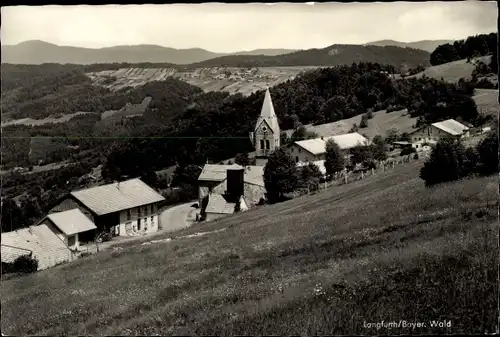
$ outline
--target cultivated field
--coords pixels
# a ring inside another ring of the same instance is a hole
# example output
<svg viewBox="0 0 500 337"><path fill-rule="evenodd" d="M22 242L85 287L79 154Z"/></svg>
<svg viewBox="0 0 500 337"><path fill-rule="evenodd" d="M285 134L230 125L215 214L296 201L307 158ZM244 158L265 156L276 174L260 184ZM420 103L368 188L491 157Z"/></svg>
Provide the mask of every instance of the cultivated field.
<svg viewBox="0 0 500 337"><path fill-rule="evenodd" d="M498 314L498 246L497 201L498 177L462 181L427 189L418 177L419 163L411 163L351 184L335 187L314 196L305 196L279 205L267 206L184 230L170 242L123 246L121 250L109 251L29 276L2 281L0 287L2 306L2 333L12 335L194 335L271 335L355 334L490 333L496 331ZM401 321L426 324L415 329L404 326L378 329L366 327L366 323ZM179 238L190 234L225 229L208 235ZM431 327L434 321L450 321L449 327Z"/></svg>
<svg viewBox="0 0 500 337"><path fill-rule="evenodd" d="M34 126L46 124L51 123L64 123L77 116L82 115L95 113L93 112L77 112L75 113L66 115L59 117L49 117L42 119L38 120L30 118L25 118L3 122L1 123L1 127L5 127L11 125L27 125Z"/></svg>
<svg viewBox="0 0 500 337"><path fill-rule="evenodd" d="M293 78L305 70L317 68L318 67L276 67L254 68L233 68L220 67L216 68L202 68L185 72L181 72L171 68L167 69L158 68L153 69L126 68L115 71L105 71L87 74L94 82L94 84L103 86L114 90L118 90L128 86L133 87L140 86L152 81L158 81L163 80L170 76L174 77L201 88L206 92L213 91L223 91L231 93L241 93L244 95L248 95L256 91L264 89L268 86L273 86Z"/></svg>
<svg viewBox="0 0 500 337"><path fill-rule="evenodd" d="M485 63L489 63L492 56L484 56L473 59L469 64L466 59L460 60L439 65L430 67L426 69L426 70L415 75L409 76L406 78L419 77L425 75L432 78L439 79L443 78L443 80L450 82L457 82L461 78L468 79L471 77L472 73L475 68L477 62L481 61Z"/></svg>

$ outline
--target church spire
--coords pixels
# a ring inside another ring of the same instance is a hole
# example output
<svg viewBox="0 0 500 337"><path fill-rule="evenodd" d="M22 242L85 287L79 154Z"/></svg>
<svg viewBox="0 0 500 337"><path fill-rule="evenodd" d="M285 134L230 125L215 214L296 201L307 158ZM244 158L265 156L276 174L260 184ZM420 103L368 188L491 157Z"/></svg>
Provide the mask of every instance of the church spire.
<svg viewBox="0 0 500 337"><path fill-rule="evenodd" d="M264 120L274 134L280 135L279 125L277 116L274 109L272 99L270 94L269 87L266 87L266 89L263 104L261 110L261 112L256 124L255 129L256 131L260 127Z"/></svg>

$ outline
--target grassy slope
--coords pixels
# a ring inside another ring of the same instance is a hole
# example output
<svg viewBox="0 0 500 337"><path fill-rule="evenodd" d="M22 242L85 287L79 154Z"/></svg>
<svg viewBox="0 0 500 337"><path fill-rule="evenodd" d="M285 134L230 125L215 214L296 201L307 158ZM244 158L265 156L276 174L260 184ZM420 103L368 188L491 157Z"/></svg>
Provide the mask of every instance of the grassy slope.
<svg viewBox="0 0 500 337"><path fill-rule="evenodd" d="M164 334L249 334L296 334L453 333L476 333L493 332L497 323L497 208L486 205L496 199L498 185L496 177L457 182L428 190L417 176L419 163L412 163L355 183L334 188L314 196L299 198L286 203L260 208L182 231L178 235L224 228L228 230L194 238L174 240L168 243L132 246L113 252L109 251L29 276L1 282L2 314L2 332L10 334L67 334L145 335ZM363 322L400 321L452 320L451 329L435 328L376 330L363 328Z"/></svg>
<svg viewBox="0 0 500 337"><path fill-rule="evenodd" d="M461 78L465 79L470 78L475 67L474 62L481 61L485 63L489 63L491 56L483 56L475 59L471 62L467 63L465 59L429 67L424 71L419 73L412 76L408 76L408 78L415 77L420 77L424 75L424 74L428 77L439 79L443 78L446 81L453 82L457 82Z"/></svg>

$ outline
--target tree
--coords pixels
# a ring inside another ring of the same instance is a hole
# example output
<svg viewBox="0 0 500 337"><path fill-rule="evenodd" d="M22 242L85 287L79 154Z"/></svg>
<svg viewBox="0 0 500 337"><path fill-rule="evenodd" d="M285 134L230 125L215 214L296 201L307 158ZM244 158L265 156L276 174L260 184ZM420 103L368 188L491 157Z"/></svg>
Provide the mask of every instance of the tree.
<svg viewBox="0 0 500 337"><path fill-rule="evenodd" d="M177 166L173 174L171 185L173 187L179 187L185 193L186 193L191 197L195 197L197 194L198 178L201 173L202 169L197 165L185 165L187 166L180 165L182 166Z"/></svg>
<svg viewBox="0 0 500 337"><path fill-rule="evenodd" d="M250 161L248 155L248 153L240 153L236 155L235 159L235 163L237 164L245 167L249 165Z"/></svg>
<svg viewBox="0 0 500 337"><path fill-rule="evenodd" d="M496 127L487 137L478 144L477 149L479 160L479 172L484 175L488 175L499 172L499 153L498 134L498 130Z"/></svg>
<svg viewBox="0 0 500 337"><path fill-rule="evenodd" d="M264 182L267 193L268 200L272 203L277 202L283 199L285 193L293 192L297 186L298 180L297 168L295 162L288 152L281 148L277 148L269 157L264 169Z"/></svg>
<svg viewBox="0 0 500 337"><path fill-rule="evenodd" d="M372 143L372 151L374 159L377 160L381 161L387 159L386 146L386 144L382 136L378 135L373 138Z"/></svg>
<svg viewBox="0 0 500 337"><path fill-rule="evenodd" d="M399 130L396 128L392 128L387 131L386 139L385 137L386 143L391 144L396 141L398 141L400 137Z"/></svg>
<svg viewBox="0 0 500 337"><path fill-rule="evenodd" d="M361 164L365 164L367 165L372 162L374 157L371 146L363 145L359 145L350 149L351 157L351 163L352 165Z"/></svg>
<svg viewBox="0 0 500 337"><path fill-rule="evenodd" d="M311 162L304 166L300 170L300 182L303 187L307 188L311 191L318 190L320 181L323 176L318 166Z"/></svg>
<svg viewBox="0 0 500 337"><path fill-rule="evenodd" d="M450 138L443 138L434 147L428 160L424 164L420 172L420 178L424 180L426 186L430 186L441 183L457 180L465 176L467 172L464 171L465 153L465 148L461 142Z"/></svg>
<svg viewBox="0 0 500 337"><path fill-rule="evenodd" d="M143 182L150 186L155 188L158 187L159 183L159 180L157 175L155 171L151 169L149 169L142 173L142 174L140 178Z"/></svg>
<svg viewBox="0 0 500 337"><path fill-rule="evenodd" d="M332 175L344 169L345 165L344 153L340 148L338 144L332 139L331 139L326 142L325 155L325 160L324 164L328 175Z"/></svg>
<svg viewBox="0 0 500 337"><path fill-rule="evenodd" d="M363 114L361 121L359 125L359 128L364 128L368 127L368 119L365 114L364 116Z"/></svg>

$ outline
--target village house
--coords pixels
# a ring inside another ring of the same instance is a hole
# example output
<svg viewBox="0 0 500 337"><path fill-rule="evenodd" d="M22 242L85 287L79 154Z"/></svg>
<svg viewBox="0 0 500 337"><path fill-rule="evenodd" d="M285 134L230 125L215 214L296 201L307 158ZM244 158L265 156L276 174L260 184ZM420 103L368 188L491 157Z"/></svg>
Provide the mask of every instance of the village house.
<svg viewBox="0 0 500 337"><path fill-rule="evenodd" d="M225 171L225 175L224 179L210 189L200 187L200 204L201 212L205 213L207 222L225 215L232 214L236 211L236 204L239 204L239 210L244 211L249 209L259 203L265 196L266 191L264 186L263 177L263 166L251 166L243 167L239 165L219 165L224 167ZM221 171L215 171L218 176ZM205 170L205 177L209 172Z"/></svg>
<svg viewBox="0 0 500 337"><path fill-rule="evenodd" d="M410 134L412 145L417 149L425 144L436 144L440 139L445 138L451 138L458 139L465 138L469 136L469 128L461 123L452 119L447 120L427 125L421 127L411 133Z"/></svg>
<svg viewBox="0 0 500 337"><path fill-rule="evenodd" d="M339 146L341 150L345 152L346 158L350 157L348 151L352 148L361 145L369 144L369 140L357 132L347 134L327 137L319 137L319 138L297 141L287 146L287 151L294 159L296 163L304 163L321 161L325 159L326 147L327 140L333 139Z"/></svg>
<svg viewBox="0 0 500 337"><path fill-rule="evenodd" d="M160 225L159 214L159 204L166 199L139 179L135 179L74 191L70 193L59 201L57 205L50 210L49 214L65 211L78 208L84 214L95 224L97 232L89 231L79 234L80 242L94 241L96 234L107 232L114 236L134 236L157 231Z"/></svg>
<svg viewBox="0 0 500 337"><path fill-rule="evenodd" d="M70 210L49 214L39 221L37 225L45 225L55 233L57 237L64 242L66 246L72 250L78 250L80 247L79 235L90 231L94 232L96 228L95 224L82 212L77 208Z"/></svg>
<svg viewBox="0 0 500 337"><path fill-rule="evenodd" d="M45 224L37 225L1 234L1 263L13 263L19 256L28 255L38 259L38 271L52 267L61 263L71 261L76 257L69 247L60 239L54 231Z"/></svg>

